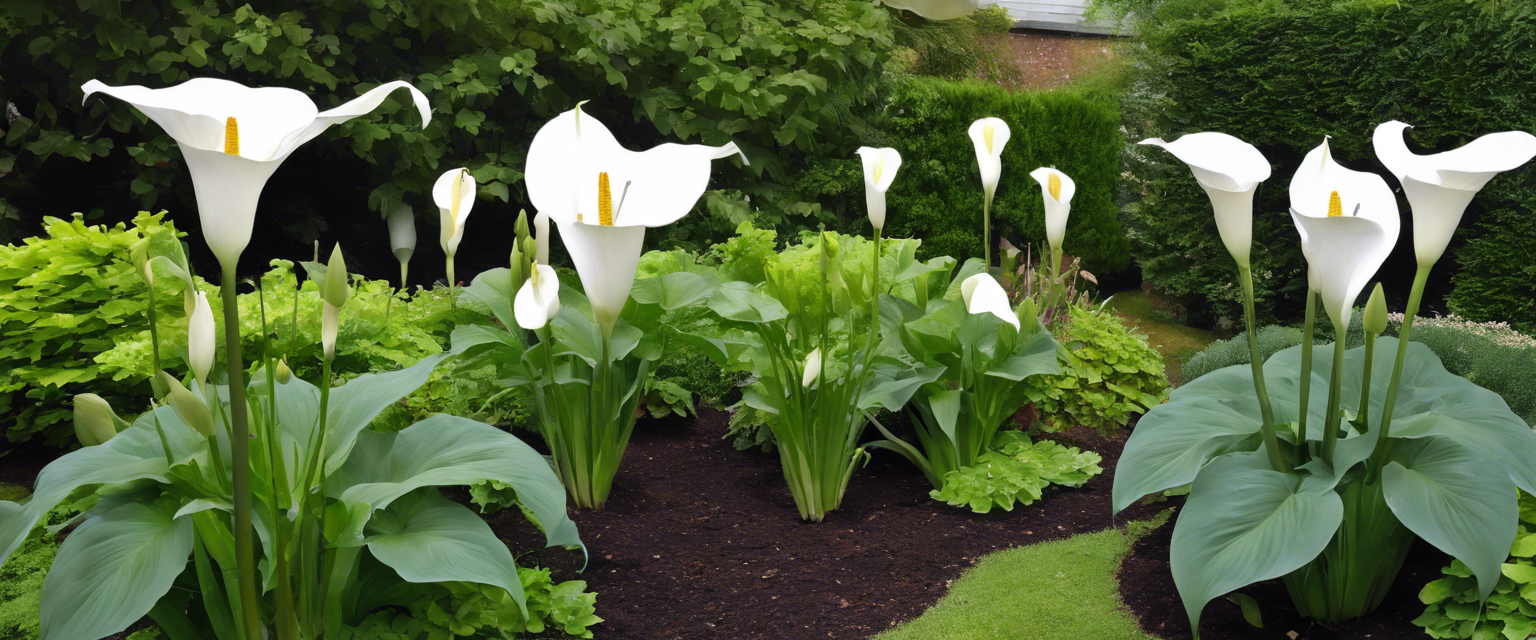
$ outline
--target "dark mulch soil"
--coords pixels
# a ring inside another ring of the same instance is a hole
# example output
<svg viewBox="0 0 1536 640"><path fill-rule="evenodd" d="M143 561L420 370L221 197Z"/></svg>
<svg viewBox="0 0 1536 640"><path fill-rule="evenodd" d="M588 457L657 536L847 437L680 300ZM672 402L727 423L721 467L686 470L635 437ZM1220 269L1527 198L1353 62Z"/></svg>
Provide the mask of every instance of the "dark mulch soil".
<svg viewBox="0 0 1536 640"><path fill-rule="evenodd" d="M703 409L698 421L643 422L637 429L605 510L572 514L592 555L586 572L573 575L571 553L545 550L540 561L557 569L559 577L585 579L598 595L597 613L607 621L596 628L596 637L659 640L694 638L768 639L865 638L920 614L943 596L951 582L987 552L1109 528L1111 477L1122 444L1079 429L1056 439L1102 453L1106 471L1079 490L1051 490L1041 502L997 516L980 516L930 500L926 480L904 460L882 452L854 475L841 508L819 523L802 523L782 478L777 454L735 451L725 439L727 414ZM490 519L495 531L518 542L534 541L516 513L502 513ZM1147 517L1153 510L1137 506L1118 520Z"/></svg>
<svg viewBox="0 0 1536 640"><path fill-rule="evenodd" d="M1201 614L1201 638L1209 640L1356 640L1365 638L1390 640L1428 637L1421 628L1410 622L1425 611L1417 595L1423 585L1441 576L1440 569L1449 563L1448 557L1423 541L1416 540L1394 585L1379 608L1369 616L1358 620L1327 624L1305 619L1297 614L1283 585L1279 580L1268 581L1240 590L1259 602L1264 627L1258 630L1245 622L1237 605L1223 598L1214 599ZM1120 572L1121 598L1147 632L1168 640L1188 640L1191 636L1185 610L1177 595L1168 562L1168 556L1174 523L1170 521L1138 541L1122 563Z"/></svg>

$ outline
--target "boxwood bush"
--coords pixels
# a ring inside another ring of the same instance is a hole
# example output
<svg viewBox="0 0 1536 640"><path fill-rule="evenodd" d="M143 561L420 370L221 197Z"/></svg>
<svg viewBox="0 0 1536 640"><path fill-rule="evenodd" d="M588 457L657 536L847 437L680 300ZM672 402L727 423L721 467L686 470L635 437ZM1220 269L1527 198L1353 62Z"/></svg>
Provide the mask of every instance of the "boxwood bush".
<svg viewBox="0 0 1536 640"><path fill-rule="evenodd" d="M1028 172L1042 166L1054 166L1072 177L1078 185L1064 246L1064 253L1082 257L1086 269L1099 274L1128 267L1128 242L1115 206L1115 188L1119 181L1119 155L1123 140L1118 128L1118 114L1113 103L1070 91L1013 92L978 82L956 82L919 77L899 86L893 93L880 127L889 138L882 142L903 153L904 163L888 194L887 237L922 238L922 256L950 255L961 261L984 253L981 235L983 196L976 159L967 131L973 120L992 115L1008 122L1012 135L1002 154L1002 173L992 210L993 233L1020 245L1045 241L1041 191Z"/></svg>
<svg viewBox="0 0 1536 640"><path fill-rule="evenodd" d="M1527 88L1536 83L1536 5L1484 0L1298 0L1290 3L1249 0L1114 0L1110 3L1154 8L1141 23L1146 46L1139 59L1146 66L1123 100L1130 140L1207 130L1227 132L1256 145L1274 165L1275 175L1257 191L1253 265L1262 322L1293 321L1301 317L1306 274L1288 209L1287 181L1306 152L1329 134L1336 159L1351 168L1384 174L1369 142L1375 124L1394 119L1418 126L1408 132L1409 146L1420 152L1452 149L1488 132L1536 129L1536 113L1529 108ZM1232 262L1215 232L1208 201L1181 162L1158 149L1129 151L1130 180L1123 195L1136 258L1148 283L1180 303L1192 318L1208 324L1242 319ZM1526 214L1536 206L1536 163L1494 179L1473 202L1448 256L1437 268L1427 293L1428 310L1452 309L1474 320L1505 320L1529 330L1536 321L1536 304L1527 292L1536 272L1525 257L1536 251L1536 223ZM1407 229L1382 273L1409 274L1414 267ZM1405 276L1387 291L1391 308L1402 308L1408 282ZM1407 199L1399 198L1401 210L1408 216Z"/></svg>

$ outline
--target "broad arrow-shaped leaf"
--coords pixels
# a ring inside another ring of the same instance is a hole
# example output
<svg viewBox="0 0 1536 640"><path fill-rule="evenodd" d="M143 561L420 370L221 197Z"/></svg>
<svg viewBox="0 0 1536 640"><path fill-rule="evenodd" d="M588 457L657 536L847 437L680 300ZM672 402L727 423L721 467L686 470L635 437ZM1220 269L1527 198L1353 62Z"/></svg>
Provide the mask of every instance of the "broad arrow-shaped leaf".
<svg viewBox="0 0 1536 640"><path fill-rule="evenodd" d="M175 579L187 565L193 542L192 518L173 518L177 504L166 501L152 506L137 502L123 502L89 518L63 542L42 586L40 602L41 636L44 640L89 640L117 633L143 617L170 588Z"/></svg>

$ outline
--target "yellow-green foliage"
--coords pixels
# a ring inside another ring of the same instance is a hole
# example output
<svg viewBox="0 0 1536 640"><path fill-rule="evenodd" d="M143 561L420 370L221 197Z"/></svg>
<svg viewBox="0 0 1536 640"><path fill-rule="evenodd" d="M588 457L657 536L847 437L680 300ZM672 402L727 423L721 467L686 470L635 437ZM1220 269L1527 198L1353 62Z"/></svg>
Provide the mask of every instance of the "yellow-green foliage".
<svg viewBox="0 0 1536 640"><path fill-rule="evenodd" d="M1035 403L1045 430L1054 431L1082 425L1110 433L1165 399L1169 386L1161 355L1148 344L1146 336L1128 327L1122 319L1112 313L1092 311L1073 306L1071 310L1071 322L1066 336L1057 338L1072 353L1073 359L1062 359L1063 374L1053 376L1041 376L1029 379L1038 381L1028 392L1031 401Z"/></svg>
<svg viewBox="0 0 1536 640"><path fill-rule="evenodd" d="M52 537L41 531L36 531L0 567L0 637L15 640L36 639L39 633L39 596L43 580L59 547ZM16 501L30 493L20 486L0 483L0 500Z"/></svg>
<svg viewBox="0 0 1536 640"><path fill-rule="evenodd" d="M1510 556L1502 566L1502 575L1485 608L1480 606L1477 581L1468 567L1458 559L1442 570L1446 576L1426 584L1419 593L1420 600L1428 606L1423 614L1412 622L1424 628L1432 638L1492 638L1524 639L1536 633L1536 498L1522 492L1520 496L1520 514L1519 531L1511 548Z"/></svg>

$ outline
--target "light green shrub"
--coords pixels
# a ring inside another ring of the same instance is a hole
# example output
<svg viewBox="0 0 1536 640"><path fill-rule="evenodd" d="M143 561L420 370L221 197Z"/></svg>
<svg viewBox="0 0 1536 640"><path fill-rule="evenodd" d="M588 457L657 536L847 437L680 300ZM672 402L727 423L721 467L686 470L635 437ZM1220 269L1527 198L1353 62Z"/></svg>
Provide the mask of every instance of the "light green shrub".
<svg viewBox="0 0 1536 640"><path fill-rule="evenodd" d="M1150 346L1145 335L1126 325L1125 321L1110 312L1101 313L1074 306L1070 308L1070 325L1066 336L1056 337L1074 357L1062 360L1063 374L1030 378L1036 383L1028 389L1029 400L1035 403L1041 427L1047 431L1060 431L1081 424L1109 434L1165 400L1169 386L1161 354Z"/></svg>

